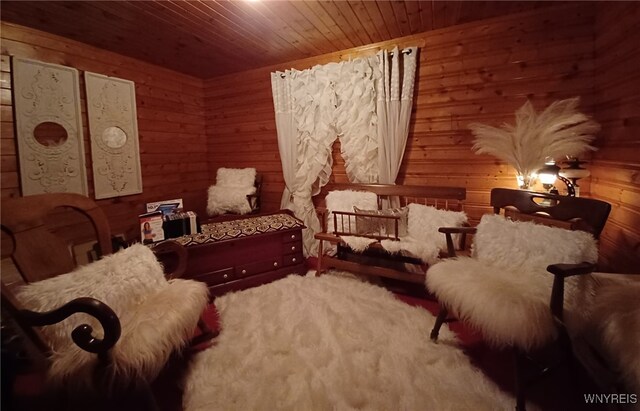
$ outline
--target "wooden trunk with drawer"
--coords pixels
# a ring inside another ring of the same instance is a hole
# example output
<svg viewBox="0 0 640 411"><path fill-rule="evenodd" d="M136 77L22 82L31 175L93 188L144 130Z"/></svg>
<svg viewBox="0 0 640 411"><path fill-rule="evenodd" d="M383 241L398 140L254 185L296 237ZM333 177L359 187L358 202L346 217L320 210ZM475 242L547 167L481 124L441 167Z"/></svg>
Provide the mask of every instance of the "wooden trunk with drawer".
<svg viewBox="0 0 640 411"><path fill-rule="evenodd" d="M302 249L302 222L287 214L280 213L269 216L260 216L203 225L203 234L181 237L176 240L186 246L188 253L187 269L184 277L204 282L208 285L212 296L219 296L229 291L238 290L260 285L295 273L303 275L307 272ZM210 240L216 236L214 240L198 244L197 240ZM229 238L241 232L247 235ZM214 231L223 224L222 230Z"/></svg>

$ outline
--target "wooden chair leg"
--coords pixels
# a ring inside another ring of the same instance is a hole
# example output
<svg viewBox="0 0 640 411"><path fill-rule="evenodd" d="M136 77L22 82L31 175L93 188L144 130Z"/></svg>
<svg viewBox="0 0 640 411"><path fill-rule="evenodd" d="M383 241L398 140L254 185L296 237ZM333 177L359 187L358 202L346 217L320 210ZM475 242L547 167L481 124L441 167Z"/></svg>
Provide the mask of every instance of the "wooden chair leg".
<svg viewBox="0 0 640 411"><path fill-rule="evenodd" d="M316 276L319 276L323 271L322 265L323 247L323 240L319 240L317 264Z"/></svg>
<svg viewBox="0 0 640 411"><path fill-rule="evenodd" d="M437 316L436 321L432 330L430 334L431 341L437 341L439 334L440 329L443 323L445 322L448 315L448 310L444 305L440 304L439 307L439 312Z"/></svg>
<svg viewBox="0 0 640 411"><path fill-rule="evenodd" d="M516 401L516 411L526 411L525 389L526 383L526 376L525 372L526 362L526 355L519 349L515 348L514 351L515 356L514 360L515 368L515 379Z"/></svg>

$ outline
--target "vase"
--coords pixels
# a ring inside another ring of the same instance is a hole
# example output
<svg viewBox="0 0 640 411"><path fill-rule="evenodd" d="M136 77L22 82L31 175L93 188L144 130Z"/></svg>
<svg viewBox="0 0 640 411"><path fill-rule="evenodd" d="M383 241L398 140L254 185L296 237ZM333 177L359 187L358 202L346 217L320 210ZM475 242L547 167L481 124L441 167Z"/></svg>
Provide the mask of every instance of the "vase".
<svg viewBox="0 0 640 411"><path fill-rule="evenodd" d="M534 184L535 177L531 175L526 176L526 175L517 174L516 176L518 184L519 189L524 190L531 190Z"/></svg>

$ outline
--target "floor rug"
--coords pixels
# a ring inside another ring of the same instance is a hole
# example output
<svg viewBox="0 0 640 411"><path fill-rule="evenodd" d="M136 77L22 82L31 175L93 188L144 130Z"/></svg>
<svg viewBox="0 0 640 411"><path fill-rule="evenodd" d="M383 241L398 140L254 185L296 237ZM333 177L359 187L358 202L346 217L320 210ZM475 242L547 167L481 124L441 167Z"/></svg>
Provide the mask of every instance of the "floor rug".
<svg viewBox="0 0 640 411"><path fill-rule="evenodd" d="M387 290L347 276L324 275L320 277L290 276L282 280L256 288L226 295L215 300L221 318L222 330L214 346L196 355L185 379L183 403L185 411L243 410L486 410L513 409L516 402L470 364L469 360L457 346L454 335L444 326L437 344L430 341L428 335L436 318L424 309L410 306L398 300Z"/></svg>

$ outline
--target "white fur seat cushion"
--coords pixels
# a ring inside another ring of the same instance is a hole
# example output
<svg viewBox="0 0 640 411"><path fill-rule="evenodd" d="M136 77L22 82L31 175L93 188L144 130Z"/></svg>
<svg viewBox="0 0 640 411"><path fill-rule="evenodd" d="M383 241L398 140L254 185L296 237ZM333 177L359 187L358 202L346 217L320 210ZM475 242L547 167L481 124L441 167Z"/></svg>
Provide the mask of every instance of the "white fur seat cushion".
<svg viewBox="0 0 640 411"><path fill-rule="evenodd" d="M73 299L81 297L93 297L109 305L120 318L122 329L122 335L111 352L112 365L108 370L111 376L127 379L137 377L153 379L162 368L173 351L182 347L197 325L198 320L208 301L208 291L205 284L189 280L166 280L161 267L152 251L148 247L137 244L89 265L79 268L73 272L30 284L21 288L18 293L18 300L28 309L41 312L56 309ZM95 319L85 314L75 314L60 323L42 328L42 334L54 352L49 373L52 382L79 385L90 385L92 380L91 375L97 362L96 355L83 351L71 341L71 331L80 324L86 323L92 326L96 336L102 336L102 329Z"/></svg>
<svg viewBox="0 0 640 411"><path fill-rule="evenodd" d="M216 184L209 187L208 194L207 213L210 215L216 215L228 213L242 214L246 214L252 211L249 201L246 196L256 193L255 181L256 177L256 168L235 169L231 168L218 168L216 178Z"/></svg>
<svg viewBox="0 0 640 411"><path fill-rule="evenodd" d="M513 222L496 215L484 215L478 227L478 232L474 240L474 250L475 258L463 257L444 261L433 266L427 272L426 285L456 316L482 332L486 340L498 346L515 345L526 350L539 347L554 338L555 332L549 306L553 277L546 269L547 265L558 263L578 263L584 261L595 262L597 258L597 244L594 238L588 233L538 225L528 222ZM579 306L590 299L593 289L593 280L589 277L573 277L566 280L565 291L565 318L567 322L575 322L580 314Z"/></svg>

